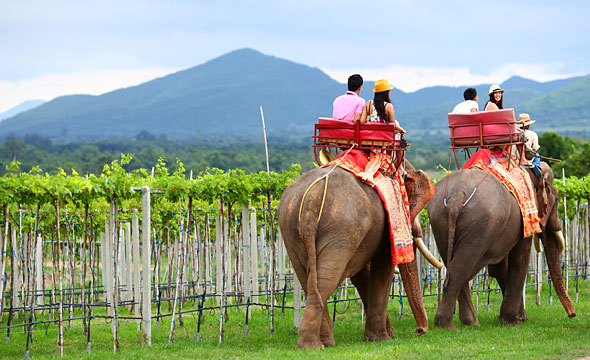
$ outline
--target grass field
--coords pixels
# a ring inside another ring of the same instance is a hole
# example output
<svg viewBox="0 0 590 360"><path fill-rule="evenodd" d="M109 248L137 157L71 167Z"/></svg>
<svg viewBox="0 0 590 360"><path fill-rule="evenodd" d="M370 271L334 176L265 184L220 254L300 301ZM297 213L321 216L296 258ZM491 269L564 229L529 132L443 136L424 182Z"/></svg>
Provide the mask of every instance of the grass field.
<svg viewBox="0 0 590 360"><path fill-rule="evenodd" d="M436 297L427 297L426 307L431 327L425 335L418 337L414 334L416 325L408 305L404 305L404 313L399 320L399 302L390 303L389 312L395 332L395 340L378 343L366 343L362 341L363 332L360 303L338 304L335 327L336 347L319 350L297 350L297 334L293 327L293 310L285 310L284 316L280 317L280 308L276 313L276 332L271 336L269 330L270 321L264 309L255 309L252 313L248 340L244 340L244 311L233 308L228 310L229 317L225 324L225 339L219 344L219 311L208 311L205 315L201 330L201 344L195 344L196 326L196 313L184 316L184 327L176 326L174 343L168 344L170 318L161 319L158 330L153 322L152 347L147 347L135 324L128 321L122 324L120 330L120 352L113 354L113 338L108 320L94 318L91 329L92 350L90 355L86 355L86 337L83 333L81 321L75 321L69 330L66 323L64 358L115 359L182 359L186 358L213 359L229 358L252 359L268 358L275 359L310 359L314 358L331 359L419 359L479 358L484 359L574 359L590 355L590 279L585 284L581 281L579 302L575 303L577 318L568 318L555 295L551 307L548 303L548 286L544 287L542 306L536 306L534 299L534 288L529 288L527 295L527 311L530 319L522 326L501 326L497 319L501 298L501 294L491 294L490 313L486 313L487 299L480 298L479 328L460 327L458 332L432 328L436 305ZM34 332L34 341L30 346L30 359L55 358L56 350L57 326L37 325ZM26 336L21 329L12 329L9 343L4 343L5 329L1 333L0 358L24 358ZM570 282L570 295L574 301L574 288ZM128 316L127 309L120 313ZM45 313L40 320L47 319ZM455 316L456 326L459 319Z"/></svg>

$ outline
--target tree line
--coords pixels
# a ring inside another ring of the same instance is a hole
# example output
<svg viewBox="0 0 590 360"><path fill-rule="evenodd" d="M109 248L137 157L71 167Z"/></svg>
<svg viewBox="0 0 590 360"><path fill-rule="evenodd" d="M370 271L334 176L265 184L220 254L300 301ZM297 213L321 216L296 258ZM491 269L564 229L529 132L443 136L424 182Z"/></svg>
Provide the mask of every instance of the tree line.
<svg viewBox="0 0 590 360"><path fill-rule="evenodd" d="M69 173L73 170L80 174L100 174L105 165L120 158L121 154L134 154L134 161L126 165L126 170L152 169L161 157L170 164L171 171L176 171L176 159L182 160L187 170L197 174L208 168L218 168L226 171L237 168L242 169L247 173L257 172L266 169L266 160L263 139L240 137L212 138L177 141L160 138L141 132L133 139L116 139L88 142L54 143L48 138L37 135L27 135L21 138L12 138L4 141L0 148L0 175L6 174L6 167L13 161L19 161L21 171L29 171L36 166L49 173L54 174L63 169ZM585 140L561 136L554 132L547 132L539 135L540 155L563 160L559 162L549 162L557 177L561 177L563 168L567 176L583 177L590 172L590 143ZM424 132L419 137L410 133L406 138L410 144L405 157L412 162L415 167L432 173L448 166L450 154L448 135L446 132ZM306 138L284 137L268 137L270 169L277 172L286 170L293 164L300 164L303 171L311 170L315 164L311 136Z"/></svg>

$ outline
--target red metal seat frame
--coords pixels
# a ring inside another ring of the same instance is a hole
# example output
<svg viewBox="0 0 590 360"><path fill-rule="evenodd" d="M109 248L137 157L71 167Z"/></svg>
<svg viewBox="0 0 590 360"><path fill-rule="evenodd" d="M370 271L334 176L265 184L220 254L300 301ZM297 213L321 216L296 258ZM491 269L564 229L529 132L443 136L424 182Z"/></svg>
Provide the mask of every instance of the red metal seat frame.
<svg viewBox="0 0 590 360"><path fill-rule="evenodd" d="M369 123L361 124L360 122L342 121L326 118L319 118L314 127L313 145L315 158L317 163L321 164L319 160L319 153L323 150L327 150L333 155L337 155L344 150L348 149L354 145L356 149L372 151L379 151L389 155L395 168L398 169L405 156L405 147L402 147L403 134L395 129L394 125L389 123Z"/></svg>
<svg viewBox="0 0 590 360"><path fill-rule="evenodd" d="M456 164L458 169L460 169L456 152L456 149L465 149L469 155L472 148L502 148L510 154L512 151L512 145L516 147L519 159L519 165L523 149L523 143L520 135L520 131L517 127L518 122L515 119L513 109L503 109L503 110L462 114L448 114L451 145L452 153L450 158L455 158Z"/></svg>

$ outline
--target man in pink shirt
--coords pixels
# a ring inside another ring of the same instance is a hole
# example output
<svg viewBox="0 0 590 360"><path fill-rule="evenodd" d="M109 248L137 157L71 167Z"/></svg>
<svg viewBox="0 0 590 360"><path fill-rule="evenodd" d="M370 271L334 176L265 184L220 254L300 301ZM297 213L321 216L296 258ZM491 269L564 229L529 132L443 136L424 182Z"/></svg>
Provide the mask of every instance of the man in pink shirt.
<svg viewBox="0 0 590 360"><path fill-rule="evenodd" d="M365 100L359 96L362 88L363 80L360 74L353 74L348 79L348 91L343 95L336 98L333 103L333 114L332 118L340 120L358 121L361 116L365 102Z"/></svg>

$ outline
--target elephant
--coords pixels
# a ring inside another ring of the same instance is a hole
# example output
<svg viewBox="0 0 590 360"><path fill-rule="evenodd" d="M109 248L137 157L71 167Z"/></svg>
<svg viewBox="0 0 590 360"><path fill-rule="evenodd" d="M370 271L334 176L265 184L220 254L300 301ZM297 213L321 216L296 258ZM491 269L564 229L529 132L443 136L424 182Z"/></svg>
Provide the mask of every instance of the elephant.
<svg viewBox="0 0 590 360"><path fill-rule="evenodd" d="M278 217L281 233L290 259L307 299L298 339L298 348L321 348L335 345L332 323L329 316L327 301L336 289L346 278L350 278L360 294L366 313L364 341L380 341L393 339L393 330L386 311L389 291L394 277L394 268L391 257L388 222L383 204L376 191L349 172L339 167L324 167L314 169L304 174L285 189L279 204ZM416 260L398 265L411 308L418 325L416 332L420 335L429 329L418 280ZM412 221L434 194L434 186L426 173L415 169L406 161L407 178L405 182L410 202L410 214ZM421 235L419 226L412 225L414 241L422 241L415 235ZM314 181L328 175L329 183L325 189L324 180L313 186ZM325 200L322 207L322 199L325 194Z"/></svg>
<svg viewBox="0 0 590 360"><path fill-rule="evenodd" d="M456 300L459 302L459 317L463 325L479 325L470 296L469 282L483 267L488 266L489 274L497 279L503 294L499 317L500 323L517 325L528 318L524 309L522 296L530 256L532 237L524 237L521 211L516 199L495 176L486 176L487 172L478 168L470 168L451 173L437 183L435 196L426 207L439 252L448 270L443 288L443 296L435 314L434 326L457 330L452 323ZM528 170L536 193L538 213L542 232L536 235L543 243L551 276L561 303L570 317L576 316L574 307L565 289L561 273L558 247L563 248L563 237L558 216L558 195L553 183L554 175L547 163L542 163L541 177L537 178ZM445 205L445 186L447 203Z"/></svg>

